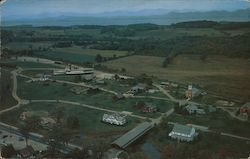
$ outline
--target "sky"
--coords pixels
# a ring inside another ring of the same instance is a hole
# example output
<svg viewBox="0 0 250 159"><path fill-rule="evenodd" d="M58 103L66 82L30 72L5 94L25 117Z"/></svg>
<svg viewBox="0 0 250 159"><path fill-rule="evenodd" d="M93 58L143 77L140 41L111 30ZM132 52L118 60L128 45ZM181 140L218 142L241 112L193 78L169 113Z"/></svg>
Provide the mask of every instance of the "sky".
<svg viewBox="0 0 250 159"><path fill-rule="evenodd" d="M247 0L7 0L1 7L1 13L5 16L27 16L49 14L60 15L64 15L68 13L83 14L94 14L106 12L124 11L129 12L152 9L163 9L169 11L200 11L221 10L225 10L232 11L240 9L244 9L248 8L248 4Z"/></svg>

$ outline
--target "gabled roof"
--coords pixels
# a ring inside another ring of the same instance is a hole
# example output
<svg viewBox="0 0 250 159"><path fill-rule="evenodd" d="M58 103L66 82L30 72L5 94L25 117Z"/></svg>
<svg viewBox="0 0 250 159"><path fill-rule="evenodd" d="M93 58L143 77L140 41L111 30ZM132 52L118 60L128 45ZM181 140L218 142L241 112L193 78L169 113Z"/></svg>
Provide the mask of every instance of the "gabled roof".
<svg viewBox="0 0 250 159"><path fill-rule="evenodd" d="M188 105L184 108L191 110L197 110L199 108L197 106L193 104L190 104Z"/></svg>
<svg viewBox="0 0 250 159"><path fill-rule="evenodd" d="M173 130L171 131L176 132L183 134L190 134L192 130L192 127L191 127L184 125L178 124L174 124Z"/></svg>
<svg viewBox="0 0 250 159"><path fill-rule="evenodd" d="M242 106L250 109L250 102L248 102L244 104L244 105Z"/></svg>

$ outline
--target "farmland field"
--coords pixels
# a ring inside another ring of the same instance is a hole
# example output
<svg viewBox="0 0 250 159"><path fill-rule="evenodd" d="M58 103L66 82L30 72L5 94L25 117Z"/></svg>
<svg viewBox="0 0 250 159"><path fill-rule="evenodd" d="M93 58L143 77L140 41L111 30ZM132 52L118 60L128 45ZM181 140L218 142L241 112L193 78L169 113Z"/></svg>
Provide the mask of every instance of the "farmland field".
<svg viewBox="0 0 250 159"><path fill-rule="evenodd" d="M200 56L194 55L179 55L174 59L172 63L167 66L167 68L162 68L162 64L164 59L163 57L141 56L132 56L124 58L103 63L106 66L110 68L117 69L126 68L128 75L139 75L144 73L155 76L163 80L170 80L177 81L183 83L194 83L198 84L208 90L227 97L237 98L242 100L250 98L250 86L248 83L250 80L250 61L246 59L229 58L222 56L209 56L207 60L205 61L200 60Z"/></svg>
<svg viewBox="0 0 250 159"><path fill-rule="evenodd" d="M58 51L64 53L77 54L82 55L97 56L95 55L99 54L104 57L113 57L115 55L116 57L123 56L127 55L127 51L123 51L107 50L102 50L90 49L86 49L76 46L72 46L74 47L64 48L56 48L55 51Z"/></svg>

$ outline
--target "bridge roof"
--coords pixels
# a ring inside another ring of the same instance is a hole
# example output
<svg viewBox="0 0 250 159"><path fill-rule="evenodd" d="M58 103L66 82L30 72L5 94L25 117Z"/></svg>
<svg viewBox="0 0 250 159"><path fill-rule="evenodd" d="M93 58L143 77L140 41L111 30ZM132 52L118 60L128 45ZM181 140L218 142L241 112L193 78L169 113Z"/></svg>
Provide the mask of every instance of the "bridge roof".
<svg viewBox="0 0 250 159"><path fill-rule="evenodd" d="M112 144L117 146L123 149L130 145L130 144L136 140L140 137L142 136L154 126L153 123L147 122L146 122L139 124L139 125L122 136L115 140Z"/></svg>

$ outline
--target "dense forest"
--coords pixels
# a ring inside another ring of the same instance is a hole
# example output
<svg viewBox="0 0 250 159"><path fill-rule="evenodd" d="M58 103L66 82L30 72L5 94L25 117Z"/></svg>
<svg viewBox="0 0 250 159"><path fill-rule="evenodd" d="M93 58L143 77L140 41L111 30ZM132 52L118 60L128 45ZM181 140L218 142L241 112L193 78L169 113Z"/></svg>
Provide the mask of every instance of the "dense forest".
<svg viewBox="0 0 250 159"><path fill-rule="evenodd" d="M26 26L3 27L1 31L1 40L3 46L13 42L30 42L34 43L39 42L47 42L51 43L51 46L46 48L39 48L36 50L31 48L27 51L23 50L15 51L10 48L4 50L5 53L16 54L20 53L24 54L26 53L33 54L30 50L35 51L45 51L49 49L56 48L70 47L74 45L92 49L107 50L119 50L132 52L135 54L160 56L167 57L179 54L192 54L209 55L213 54L220 55L225 55L231 57L236 57L249 58L250 56L249 46L250 42L250 33L248 29L250 28L250 22L225 22L203 21L193 21L189 22L184 22L163 26L152 24L137 24L122 26L117 25L109 26L97 26L93 25L87 26L78 26L62 27L58 26L52 27L53 26L33 27L28 25ZM167 30L179 31L181 29L187 32L180 35L174 35L168 36L168 33L163 36L159 35ZM200 29L208 29L208 34L189 34L188 32L193 32ZM221 34L214 36L210 36L215 33L210 33L211 30ZM230 34L230 31L243 32L236 34ZM96 34L90 34L88 33L95 30ZM151 36L142 36L147 34L151 32ZM55 32L60 32L61 30L62 34L58 34ZM156 35L153 33L159 33Z"/></svg>

